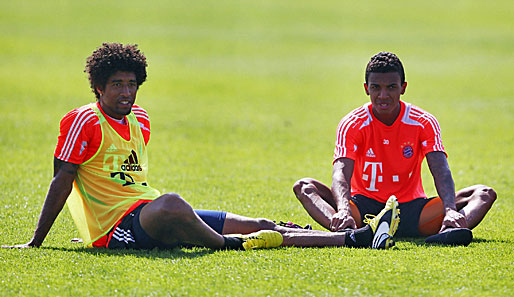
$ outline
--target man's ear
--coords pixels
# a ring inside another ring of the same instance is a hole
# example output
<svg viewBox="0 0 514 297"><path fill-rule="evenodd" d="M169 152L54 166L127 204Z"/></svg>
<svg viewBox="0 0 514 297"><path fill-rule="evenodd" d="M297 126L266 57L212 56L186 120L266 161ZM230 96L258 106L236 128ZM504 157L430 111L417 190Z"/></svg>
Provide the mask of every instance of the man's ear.
<svg viewBox="0 0 514 297"><path fill-rule="evenodd" d="M402 86L401 85L402 90L401 91L401 95L403 95L405 93L407 85L407 82L404 82Z"/></svg>
<svg viewBox="0 0 514 297"><path fill-rule="evenodd" d="M367 83L364 83L364 86L366 94L369 95L369 92Z"/></svg>
<svg viewBox="0 0 514 297"><path fill-rule="evenodd" d="M99 87L98 86L95 88L96 90L100 95L101 97L103 94L103 90Z"/></svg>

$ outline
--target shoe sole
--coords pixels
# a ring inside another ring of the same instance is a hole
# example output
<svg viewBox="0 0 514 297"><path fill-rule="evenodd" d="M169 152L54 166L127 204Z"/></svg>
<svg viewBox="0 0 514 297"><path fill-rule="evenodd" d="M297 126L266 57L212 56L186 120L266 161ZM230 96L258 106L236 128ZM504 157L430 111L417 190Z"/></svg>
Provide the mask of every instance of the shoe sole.
<svg viewBox="0 0 514 297"><path fill-rule="evenodd" d="M392 238L393 236L396 232L399 226L399 216L400 212L399 208L399 204L396 200L394 203L394 207L391 209L392 213L391 218L391 223L389 233L389 234Z"/></svg>
<svg viewBox="0 0 514 297"><path fill-rule="evenodd" d="M377 249L387 249L395 245L391 235L388 233L392 230L390 230L390 224L387 222L382 222L378 227L372 242L372 248Z"/></svg>
<svg viewBox="0 0 514 297"><path fill-rule="evenodd" d="M375 236L374 236L372 244L372 248L377 249L387 249L395 245L393 238L394 233L396 232L398 222L394 219L399 216L399 205L397 201L394 201L392 207L388 212L390 211L391 218L380 223L375 232ZM383 216L388 216L387 212ZM387 238L383 239L384 236L387 236ZM384 227L384 223L386 224Z"/></svg>
<svg viewBox="0 0 514 297"><path fill-rule="evenodd" d="M426 238L425 243L433 244L437 244L457 246L461 245L466 246L470 244L473 238L472 231L467 228L450 228L452 229L447 229L441 233L430 236Z"/></svg>

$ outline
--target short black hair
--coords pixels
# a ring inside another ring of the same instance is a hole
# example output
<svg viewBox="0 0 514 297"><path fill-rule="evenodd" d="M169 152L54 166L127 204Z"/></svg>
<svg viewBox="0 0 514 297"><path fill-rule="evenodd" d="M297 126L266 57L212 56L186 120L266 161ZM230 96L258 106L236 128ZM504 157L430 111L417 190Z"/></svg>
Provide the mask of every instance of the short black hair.
<svg viewBox="0 0 514 297"><path fill-rule="evenodd" d="M135 74L138 88L146 79L147 75L146 69L147 65L146 58L142 52L137 48L137 44L130 44L124 45L120 43L103 43L101 47L99 47L87 58L84 72L88 73L88 77L92 90L95 94L97 100L101 97L96 88L100 87L101 89L105 88L108 78L118 71L131 72Z"/></svg>
<svg viewBox="0 0 514 297"><path fill-rule="evenodd" d="M373 56L368 63L366 68L365 77L365 81L367 85L370 73L374 72L377 73L384 73L395 72L399 74L401 79L401 84L405 83L405 74L403 66L399 58L394 54L390 52L380 52Z"/></svg>

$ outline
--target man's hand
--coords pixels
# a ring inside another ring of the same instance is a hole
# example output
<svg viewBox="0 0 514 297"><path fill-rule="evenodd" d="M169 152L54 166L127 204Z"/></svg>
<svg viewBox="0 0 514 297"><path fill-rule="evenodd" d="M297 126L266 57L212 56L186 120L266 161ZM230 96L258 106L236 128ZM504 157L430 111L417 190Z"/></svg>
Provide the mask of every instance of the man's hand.
<svg viewBox="0 0 514 297"><path fill-rule="evenodd" d="M36 248L40 246L40 244L37 244L33 241L35 240L32 240L28 242L29 243L14 245L2 245L1 248L21 249L28 248Z"/></svg>
<svg viewBox="0 0 514 297"><path fill-rule="evenodd" d="M14 245L11 246L7 245L2 245L1 248L5 248L18 249L31 248L36 247L38 246L31 245L28 243L24 244Z"/></svg>
<svg viewBox="0 0 514 297"><path fill-rule="evenodd" d="M50 185L38 222L33 238L28 242L29 243L9 246L9 245L2 246L2 248L26 248L39 247L43 242L55 220L62 209L72 189L74 180L78 169L78 165L71 163L61 161L54 157L54 177Z"/></svg>
<svg viewBox="0 0 514 297"><path fill-rule="evenodd" d="M442 226L439 232L439 233L443 231L448 228L467 228L467 222L465 216L455 210L451 209L447 209L445 215L443 219Z"/></svg>
<svg viewBox="0 0 514 297"><path fill-rule="evenodd" d="M354 219L351 215L349 211L344 210L340 210L333 215L331 220L330 229L332 231L337 231L342 229L349 228L355 229L357 228L356 223Z"/></svg>

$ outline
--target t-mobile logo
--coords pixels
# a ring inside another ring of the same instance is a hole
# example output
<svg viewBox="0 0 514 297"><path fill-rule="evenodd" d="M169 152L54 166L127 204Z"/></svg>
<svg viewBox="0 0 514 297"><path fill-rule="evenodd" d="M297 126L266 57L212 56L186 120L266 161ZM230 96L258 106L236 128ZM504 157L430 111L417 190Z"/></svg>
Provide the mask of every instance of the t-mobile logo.
<svg viewBox="0 0 514 297"><path fill-rule="evenodd" d="M370 191L379 191L376 187L376 183L378 182L382 182L383 180L383 176L377 174L382 174L382 163L380 162L365 162L364 166L362 180L366 181L370 180L370 186L366 189ZM371 174L370 176L367 172L368 167L372 168L371 169ZM379 173L377 170L378 168L380 171ZM370 178L371 175L371 179Z"/></svg>

